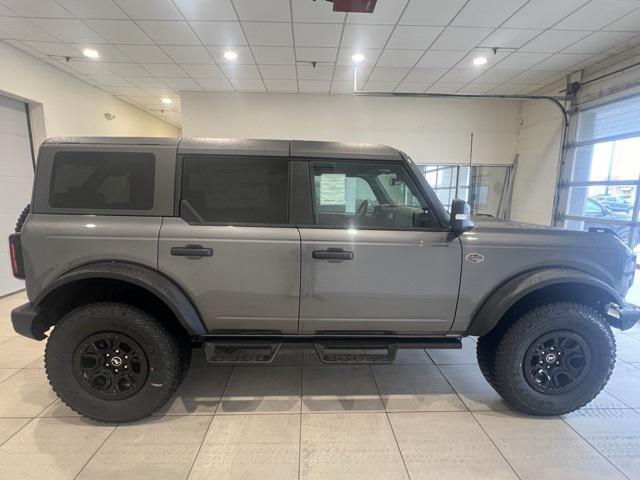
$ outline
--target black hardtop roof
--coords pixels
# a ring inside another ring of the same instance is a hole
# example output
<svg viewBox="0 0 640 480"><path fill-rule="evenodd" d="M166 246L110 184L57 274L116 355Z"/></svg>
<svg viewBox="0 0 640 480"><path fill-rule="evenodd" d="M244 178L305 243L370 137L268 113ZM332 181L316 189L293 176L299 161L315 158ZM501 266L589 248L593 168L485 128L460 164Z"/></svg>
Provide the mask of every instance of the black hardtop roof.
<svg viewBox="0 0 640 480"><path fill-rule="evenodd" d="M359 143L320 141L243 139L211 138L194 138L184 137L180 138L158 137L56 137L45 140L44 145L86 144L91 145L144 145L177 146L178 154L205 154L220 155L229 154L241 156L287 156L305 158L349 159L402 160L402 154L396 149L383 145Z"/></svg>

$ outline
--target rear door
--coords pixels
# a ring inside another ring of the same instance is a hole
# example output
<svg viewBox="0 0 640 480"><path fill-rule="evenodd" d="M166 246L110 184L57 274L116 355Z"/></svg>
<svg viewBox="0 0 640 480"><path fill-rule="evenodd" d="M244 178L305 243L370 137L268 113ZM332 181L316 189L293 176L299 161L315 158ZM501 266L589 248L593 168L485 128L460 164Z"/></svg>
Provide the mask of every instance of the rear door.
<svg viewBox="0 0 640 480"><path fill-rule="evenodd" d="M164 218L159 241L159 269L179 283L195 303L209 331L223 333L296 333L298 328L300 273L300 236L295 226L289 223L289 158L252 156L238 157L222 155L192 154L184 156L180 161L182 170L179 217Z"/></svg>

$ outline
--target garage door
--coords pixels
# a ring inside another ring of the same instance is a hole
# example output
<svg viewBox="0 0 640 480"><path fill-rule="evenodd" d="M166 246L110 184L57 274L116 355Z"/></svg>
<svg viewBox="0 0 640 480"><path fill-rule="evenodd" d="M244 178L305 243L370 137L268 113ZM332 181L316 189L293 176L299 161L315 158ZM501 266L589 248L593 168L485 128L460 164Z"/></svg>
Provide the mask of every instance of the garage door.
<svg viewBox="0 0 640 480"><path fill-rule="evenodd" d="M21 211L30 201L33 178L33 167L29 135L28 121L24 103L6 97L0 96L0 295L4 295L24 288L24 282L17 280L12 276L9 259L7 237L14 230L16 221Z"/></svg>

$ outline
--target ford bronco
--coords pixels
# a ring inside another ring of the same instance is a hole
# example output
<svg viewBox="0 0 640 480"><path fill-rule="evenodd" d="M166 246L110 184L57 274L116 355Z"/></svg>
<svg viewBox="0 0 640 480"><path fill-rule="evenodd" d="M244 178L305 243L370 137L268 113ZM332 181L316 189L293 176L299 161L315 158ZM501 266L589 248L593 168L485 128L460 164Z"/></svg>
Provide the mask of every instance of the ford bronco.
<svg viewBox="0 0 640 480"><path fill-rule="evenodd" d="M592 400L607 383L615 364L615 341L610 328L630 329L640 317L640 311L623 300L635 274L635 257L612 231L579 232L506 222L472 223L466 202L454 199L448 213L413 162L403 152L384 146L308 141L142 138L60 138L47 140L40 148L31 206L24 211L9 242L14 276L25 279L29 302L11 312L15 331L38 341L48 337L44 364L51 385L63 402L87 417L106 422L132 421L154 413L175 394L187 371L194 345L201 346L209 363L269 363L284 344L313 346L324 363L391 362L399 348L460 348L462 336L477 336L477 358L484 377L511 406L533 415L557 415L580 408Z"/></svg>

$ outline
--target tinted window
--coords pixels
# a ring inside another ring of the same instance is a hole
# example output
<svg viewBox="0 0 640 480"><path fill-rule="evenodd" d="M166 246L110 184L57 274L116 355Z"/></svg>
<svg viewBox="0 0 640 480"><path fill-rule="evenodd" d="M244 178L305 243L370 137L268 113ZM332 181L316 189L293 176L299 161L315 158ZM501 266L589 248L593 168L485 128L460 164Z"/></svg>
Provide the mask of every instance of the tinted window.
<svg viewBox="0 0 640 480"><path fill-rule="evenodd" d="M200 156L184 157L183 174L181 215L185 218L215 223L238 223L287 224L288 172L288 160L272 158L227 158Z"/></svg>
<svg viewBox="0 0 640 480"><path fill-rule="evenodd" d="M155 156L149 153L111 152L59 152L54 156L50 194L50 206L57 208L73 208L90 210L101 209L128 210L150 210L154 205Z"/></svg>
<svg viewBox="0 0 640 480"><path fill-rule="evenodd" d="M378 162L337 162L333 163L317 162L312 164L314 183L314 200L316 223L321 225L345 227L396 228L411 228L416 227L427 228L439 226L432 212L420 200L415 186L402 164L390 164Z"/></svg>

